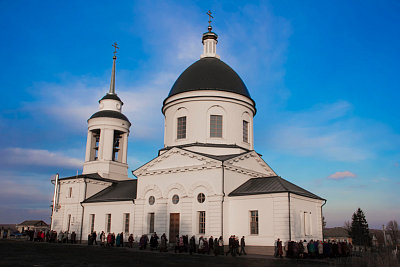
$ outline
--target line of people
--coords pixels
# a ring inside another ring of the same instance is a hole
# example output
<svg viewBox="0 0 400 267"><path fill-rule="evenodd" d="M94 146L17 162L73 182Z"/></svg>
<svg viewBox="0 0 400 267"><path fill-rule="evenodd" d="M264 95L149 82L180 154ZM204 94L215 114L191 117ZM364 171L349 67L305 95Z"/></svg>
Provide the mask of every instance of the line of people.
<svg viewBox="0 0 400 267"><path fill-rule="evenodd" d="M318 240L311 240L307 244L307 240L300 240L299 242L293 241L287 242L286 249L286 256L290 258L294 258L298 259L302 258L321 259L328 258L347 257L352 255L353 247L351 243L331 241L325 242ZM282 242L279 238L276 243L275 252L275 257L279 257L282 258L283 253L283 249Z"/></svg>

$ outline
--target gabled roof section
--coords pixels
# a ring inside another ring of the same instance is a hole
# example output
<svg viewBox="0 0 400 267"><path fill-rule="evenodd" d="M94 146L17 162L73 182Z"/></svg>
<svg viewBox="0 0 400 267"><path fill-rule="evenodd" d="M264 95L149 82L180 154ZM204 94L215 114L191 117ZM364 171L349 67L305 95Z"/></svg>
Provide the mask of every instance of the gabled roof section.
<svg viewBox="0 0 400 267"><path fill-rule="evenodd" d="M181 149L183 150L206 157L214 159L220 161L225 161L247 153L249 152L246 152L238 154L220 155L212 155L198 152L189 150L182 148Z"/></svg>
<svg viewBox="0 0 400 267"><path fill-rule="evenodd" d="M130 180L114 182L111 186L106 188L94 195L83 201L82 203L108 202L119 201L130 201L128 200L135 201L137 194L137 179Z"/></svg>
<svg viewBox="0 0 400 267"><path fill-rule="evenodd" d="M34 225L34 226L38 225L43 226L48 226L48 224L41 220L25 220L25 221L17 225L25 225L29 226Z"/></svg>
<svg viewBox="0 0 400 267"><path fill-rule="evenodd" d="M288 192L302 196L311 198L315 199L326 200L304 189L285 180L278 176L270 176L272 177L252 178L250 179L231 192L228 196L232 197L235 196L241 196L263 194L280 193L284 192Z"/></svg>
<svg viewBox="0 0 400 267"><path fill-rule="evenodd" d="M58 179L61 180L67 180L81 178L87 178L95 180L103 181L108 182L115 182L115 180L114 180L103 178L97 173L92 173L90 174L83 174L67 177Z"/></svg>

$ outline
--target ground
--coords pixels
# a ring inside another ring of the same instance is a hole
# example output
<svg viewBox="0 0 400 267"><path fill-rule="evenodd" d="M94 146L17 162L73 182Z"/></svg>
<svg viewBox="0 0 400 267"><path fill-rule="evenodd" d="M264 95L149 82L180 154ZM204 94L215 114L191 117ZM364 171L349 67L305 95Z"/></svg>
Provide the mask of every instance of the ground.
<svg viewBox="0 0 400 267"><path fill-rule="evenodd" d="M305 260L279 259L269 256L264 256L250 255L233 257L200 255L197 254L191 255L184 253L180 254L171 252L165 253L161 253L157 251L139 251L136 247L132 249L128 248L104 248L96 246L62 244L36 243L19 240L12 240L0 239L0 266L91 266L139 266L143 267L148 266L188 266L192 267L199 266L211 266L215 267L222 266L296 266L346 266L345 264L339 265L336 261L330 260Z"/></svg>

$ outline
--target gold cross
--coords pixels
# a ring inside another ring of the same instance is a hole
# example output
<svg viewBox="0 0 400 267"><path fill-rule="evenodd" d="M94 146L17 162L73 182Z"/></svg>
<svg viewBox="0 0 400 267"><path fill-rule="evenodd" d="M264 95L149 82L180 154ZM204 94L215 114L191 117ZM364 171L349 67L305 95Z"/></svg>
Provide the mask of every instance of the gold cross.
<svg viewBox="0 0 400 267"><path fill-rule="evenodd" d="M117 43L116 42L112 45L115 49L115 52L112 53L114 53L114 57L115 55L116 57L117 49L119 49L119 47L117 47Z"/></svg>
<svg viewBox="0 0 400 267"><path fill-rule="evenodd" d="M206 13L209 17L209 22L208 20L209 26L211 26L211 18L213 18L212 14L211 16L211 11L210 10Z"/></svg>

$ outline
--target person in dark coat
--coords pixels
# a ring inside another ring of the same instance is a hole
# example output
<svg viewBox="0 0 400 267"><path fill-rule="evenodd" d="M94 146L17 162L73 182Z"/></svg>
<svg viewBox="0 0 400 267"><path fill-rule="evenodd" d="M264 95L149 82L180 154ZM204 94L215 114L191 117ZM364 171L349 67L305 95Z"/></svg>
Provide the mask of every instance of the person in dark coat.
<svg viewBox="0 0 400 267"><path fill-rule="evenodd" d="M97 237L97 234L95 230L92 234L92 238L93 240L92 245L93 243L94 242L97 246L97 239L96 241Z"/></svg>
<svg viewBox="0 0 400 267"><path fill-rule="evenodd" d="M279 238L278 237L277 244L277 250L276 257L278 257L282 258L283 253L282 244L282 240L281 242Z"/></svg>
<svg viewBox="0 0 400 267"><path fill-rule="evenodd" d="M188 251L188 243L189 243L188 239L188 235L184 235L186 236L183 236L184 250L185 253L189 252Z"/></svg>
<svg viewBox="0 0 400 267"><path fill-rule="evenodd" d="M218 254L219 247L218 246L218 238L215 238L214 243L214 253L216 257Z"/></svg>
<svg viewBox="0 0 400 267"><path fill-rule="evenodd" d="M124 236L122 231L120 234L120 242L122 248L124 244Z"/></svg>
<svg viewBox="0 0 400 267"><path fill-rule="evenodd" d="M224 242L222 237L221 235L218 241L218 246L219 252L218 252L220 255L224 255Z"/></svg>
<svg viewBox="0 0 400 267"><path fill-rule="evenodd" d="M128 239L130 249L131 248L132 248L133 243L134 239L133 234L131 234Z"/></svg>
<svg viewBox="0 0 400 267"><path fill-rule="evenodd" d="M245 238L243 235L240 241L240 247L241 247L240 251L239 256L243 254L246 255L248 254L245 252Z"/></svg>
<svg viewBox="0 0 400 267"><path fill-rule="evenodd" d="M189 252L191 256L193 252L195 253L196 244L195 243L195 237L194 235L190 238L189 245Z"/></svg>
<svg viewBox="0 0 400 267"><path fill-rule="evenodd" d="M330 251L329 240L328 243L326 242L323 243L323 253L325 258L329 258L328 257L330 258Z"/></svg>
<svg viewBox="0 0 400 267"><path fill-rule="evenodd" d="M214 252L214 241L212 235L209 239L209 251Z"/></svg>
<svg viewBox="0 0 400 267"><path fill-rule="evenodd" d="M229 245L229 249L226 253L225 255L227 256L229 253L233 256L232 252L233 250L233 236L231 235L228 242L230 243L228 243Z"/></svg>

